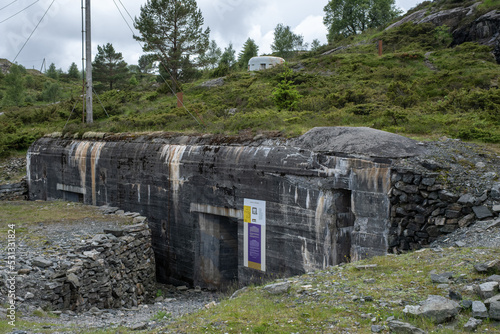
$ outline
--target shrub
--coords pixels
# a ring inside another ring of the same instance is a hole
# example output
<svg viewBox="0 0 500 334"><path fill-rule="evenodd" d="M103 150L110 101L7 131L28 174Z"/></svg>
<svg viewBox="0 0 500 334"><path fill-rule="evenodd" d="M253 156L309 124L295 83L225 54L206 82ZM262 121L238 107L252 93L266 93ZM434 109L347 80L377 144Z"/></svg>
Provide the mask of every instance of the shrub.
<svg viewBox="0 0 500 334"><path fill-rule="evenodd" d="M468 128L459 130L457 134L458 138L465 140L477 140L490 143L500 143L500 135L492 133L490 130L477 128L478 127L472 127Z"/></svg>
<svg viewBox="0 0 500 334"><path fill-rule="evenodd" d="M279 76L282 78L280 82L272 93L273 99L278 110L295 110L299 102L302 97L299 93L292 81L287 78L293 76L293 71L286 66L284 72Z"/></svg>
<svg viewBox="0 0 500 334"><path fill-rule="evenodd" d="M400 81L395 81L390 84L388 88L387 94L387 98L393 103L398 106L405 108L411 107L413 105L417 102L417 98L412 88L408 85Z"/></svg>

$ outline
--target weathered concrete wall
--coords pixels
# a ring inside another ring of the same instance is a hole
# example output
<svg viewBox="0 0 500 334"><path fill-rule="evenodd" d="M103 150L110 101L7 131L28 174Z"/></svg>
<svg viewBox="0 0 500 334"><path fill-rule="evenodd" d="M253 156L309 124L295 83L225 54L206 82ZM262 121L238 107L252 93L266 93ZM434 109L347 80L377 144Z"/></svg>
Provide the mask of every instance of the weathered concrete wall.
<svg viewBox="0 0 500 334"><path fill-rule="evenodd" d="M109 205L136 212L148 217L151 227L159 281L164 282L198 285L205 287L219 287L235 280L242 284L270 277L298 274L342 262L386 253L389 247L391 170L388 161L318 153L308 149L271 143L256 145L217 145L198 138L181 137L168 139L152 138L132 138L117 140L109 137L101 140L77 140L58 138L42 138L32 145L28 153L28 179L31 199L47 200L61 198L97 205ZM263 272L243 266L243 202L245 198L266 201L267 231L266 263L267 271Z"/></svg>

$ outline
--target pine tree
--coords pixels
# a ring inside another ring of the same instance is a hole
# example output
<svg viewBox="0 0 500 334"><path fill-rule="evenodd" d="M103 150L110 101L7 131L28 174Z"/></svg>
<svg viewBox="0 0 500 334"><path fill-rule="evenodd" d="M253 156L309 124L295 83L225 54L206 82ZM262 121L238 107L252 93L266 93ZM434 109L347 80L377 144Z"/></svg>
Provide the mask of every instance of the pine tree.
<svg viewBox="0 0 500 334"><path fill-rule="evenodd" d="M219 65L228 66L226 67L231 68L236 62L235 54L235 50L233 48L233 44L229 43L228 47L226 47L222 55L220 60Z"/></svg>
<svg viewBox="0 0 500 334"><path fill-rule="evenodd" d="M50 78L57 80L58 78L58 72L54 63L51 63L48 70L47 70L45 74Z"/></svg>
<svg viewBox="0 0 500 334"><path fill-rule="evenodd" d="M216 40L212 40L209 45L208 49L201 56L201 62L203 67L210 69L214 69L217 65L221 59L222 53L221 49L217 46Z"/></svg>
<svg viewBox="0 0 500 334"><path fill-rule="evenodd" d="M70 67L68 71L68 76L73 79L79 79L80 77L80 73L76 64L76 63L73 62Z"/></svg>
<svg viewBox="0 0 500 334"><path fill-rule="evenodd" d="M128 71L127 63L123 59L122 53L117 53L114 49L111 43L109 43L102 47L98 45L98 52L92 65L92 70L93 80L103 83L109 84L109 90L112 90L115 85L115 87L126 82Z"/></svg>
<svg viewBox="0 0 500 334"><path fill-rule="evenodd" d="M177 92L177 83L180 73L186 66L193 65L194 60L189 57L194 56L198 56L203 54L209 45L209 29L202 31L204 20L201 12L198 8L195 0L186 0L182 1L174 0L147 0L146 4L141 6L140 17L135 19L134 27L140 32L140 36L134 36L135 39L144 43L143 48L144 52L150 52L156 54L168 68L173 82L173 91Z"/></svg>
<svg viewBox="0 0 500 334"><path fill-rule="evenodd" d="M253 39L249 38L248 38L246 42L244 43L242 51L239 53L238 57L238 61L240 68L246 68L248 67L248 63L251 58L257 56L259 47L258 47Z"/></svg>
<svg viewBox="0 0 500 334"><path fill-rule="evenodd" d="M44 101L51 102L55 103L59 97L61 92L61 88L60 88L59 84L52 82L46 82L45 85L44 89L42 92L42 98Z"/></svg>
<svg viewBox="0 0 500 334"><path fill-rule="evenodd" d="M311 44L311 51L317 51L321 46L321 41L320 43L319 39L314 39L312 43Z"/></svg>

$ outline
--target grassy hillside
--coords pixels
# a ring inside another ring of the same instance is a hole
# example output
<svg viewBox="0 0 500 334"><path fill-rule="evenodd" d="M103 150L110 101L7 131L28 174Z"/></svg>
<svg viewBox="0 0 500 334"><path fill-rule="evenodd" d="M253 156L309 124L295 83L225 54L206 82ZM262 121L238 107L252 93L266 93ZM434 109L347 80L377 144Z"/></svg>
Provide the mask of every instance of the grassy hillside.
<svg viewBox="0 0 500 334"><path fill-rule="evenodd" d="M388 31L377 30L343 40L334 45L325 46L319 51L299 54L285 65L293 69L293 74L286 76L296 87L301 97L293 110L278 110L271 96L287 69L280 67L260 72L233 71L226 75L223 86L204 88L199 85L213 77L207 72L201 79L183 85L185 108L177 108L177 102L165 84L159 86L152 77L144 77L139 85L118 91L108 91L94 98L94 125L82 124L81 89L78 82L63 83L63 95L60 103L48 105L35 100L26 107L1 108L0 125L0 155L13 150L26 149L32 141L43 134L57 131L73 135L91 131L115 132L150 131L179 131L183 132L237 134L241 132L291 136L299 135L314 126L366 126L410 136L435 138L444 135L455 138L491 143L500 143L500 93L498 86L500 68L488 47L469 42L450 49L451 36L444 27L406 24ZM38 88L27 93L35 98L48 78L43 76L26 73ZM378 39L384 42L384 54L378 57L377 47ZM434 6L436 2L425 2L421 6ZM0 76L0 92L4 89L2 76ZM494 5L486 2L487 9ZM451 1L442 1L445 6Z"/></svg>

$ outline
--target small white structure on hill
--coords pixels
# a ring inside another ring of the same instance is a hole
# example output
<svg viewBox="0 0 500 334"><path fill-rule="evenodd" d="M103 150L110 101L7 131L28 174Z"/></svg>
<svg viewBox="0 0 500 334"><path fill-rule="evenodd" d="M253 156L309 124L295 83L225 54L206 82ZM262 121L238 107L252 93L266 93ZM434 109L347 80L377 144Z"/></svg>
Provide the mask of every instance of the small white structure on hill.
<svg viewBox="0 0 500 334"><path fill-rule="evenodd" d="M248 71L254 71L263 70L281 64L282 64L286 61L283 58L271 56L263 56L259 57L253 57L249 60L248 65Z"/></svg>

